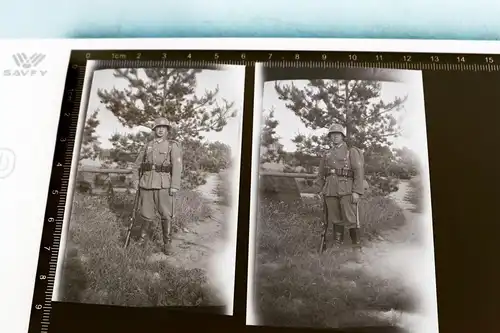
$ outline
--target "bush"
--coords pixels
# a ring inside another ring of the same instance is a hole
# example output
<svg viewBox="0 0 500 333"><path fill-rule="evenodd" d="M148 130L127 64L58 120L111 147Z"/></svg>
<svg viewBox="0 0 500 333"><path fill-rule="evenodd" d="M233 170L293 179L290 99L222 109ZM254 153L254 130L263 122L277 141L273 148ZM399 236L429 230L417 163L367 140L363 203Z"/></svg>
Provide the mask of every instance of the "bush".
<svg viewBox="0 0 500 333"><path fill-rule="evenodd" d="M366 311L375 310L383 311L393 309L407 310L414 306L410 297L397 281L389 281L366 276L361 269L345 270L340 266L349 259L347 249L335 252L329 248L322 256L317 253L320 242L322 210L321 205L316 201L300 202L288 204L261 200L259 204L260 221L257 233L257 268L255 301L261 325L270 325L304 327L328 327L380 325L379 320L367 316ZM364 235L375 235L402 225L405 221L402 211L388 198L374 197L360 203L360 215ZM330 244L332 235L330 230L327 239ZM362 237L366 243L371 237ZM346 244L350 242L346 233Z"/></svg>
<svg viewBox="0 0 500 333"><path fill-rule="evenodd" d="M187 306L212 304L217 301L213 295L207 288L204 273L197 269L187 270L169 266L163 262L149 262L145 259L155 251L156 244L151 242L141 249L132 240L127 250L123 249L128 213L131 209L132 200L130 195L123 194L110 198L90 196L76 194L74 199L64 269L62 293L63 301L128 306ZM192 192L179 193L178 204L174 230L182 228L187 221L204 218L209 212L207 207L197 194ZM156 241L161 242L161 237L155 237Z"/></svg>
<svg viewBox="0 0 500 333"><path fill-rule="evenodd" d="M398 190L399 181L397 178L384 175L385 174L379 174L368 174L364 177L368 183L370 187L370 191L369 196L386 196Z"/></svg>

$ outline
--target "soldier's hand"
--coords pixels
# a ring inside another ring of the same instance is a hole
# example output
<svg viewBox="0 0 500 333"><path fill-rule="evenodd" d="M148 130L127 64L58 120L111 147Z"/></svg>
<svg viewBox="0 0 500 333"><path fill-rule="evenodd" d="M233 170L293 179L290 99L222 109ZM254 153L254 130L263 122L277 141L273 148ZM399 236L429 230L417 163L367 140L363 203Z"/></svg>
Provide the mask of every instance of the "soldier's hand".
<svg viewBox="0 0 500 333"><path fill-rule="evenodd" d="M318 185L315 185L314 189L316 194L321 195L323 189L322 186Z"/></svg>
<svg viewBox="0 0 500 333"><path fill-rule="evenodd" d="M359 202L359 197L360 197L358 193L353 192L352 195L352 204L353 202L355 204Z"/></svg>
<svg viewBox="0 0 500 333"><path fill-rule="evenodd" d="M172 196L179 190L172 188L170 190L170 195L172 195Z"/></svg>

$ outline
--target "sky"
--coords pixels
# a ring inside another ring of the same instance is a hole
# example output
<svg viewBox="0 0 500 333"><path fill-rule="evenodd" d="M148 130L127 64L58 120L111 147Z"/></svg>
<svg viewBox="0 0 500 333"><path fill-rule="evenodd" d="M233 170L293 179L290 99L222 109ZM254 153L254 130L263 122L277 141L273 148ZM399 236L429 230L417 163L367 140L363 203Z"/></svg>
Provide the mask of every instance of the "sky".
<svg viewBox="0 0 500 333"><path fill-rule="evenodd" d="M240 126L243 112L244 88L244 72L245 70L243 66L226 66L221 70L206 70L198 74L197 79L196 96L202 96L206 90L214 90L218 84L219 90L217 97L221 103L221 97L234 103L233 110L237 111L236 117L229 120L228 123L221 132L202 133L206 140L211 141L220 141L231 146L233 156L240 150L239 141L234 138L239 138L241 130ZM128 80L113 77L114 69L106 69L94 71L89 100L87 117L91 115L95 109L99 109L98 118L100 123L96 129L96 135L98 135L101 143L101 147L107 149L112 147L109 138L115 133L134 133L140 130L148 130L146 127L140 126L130 129L123 126L112 113L101 104L97 93L98 89L103 89L110 90L114 88L121 90L128 87Z"/></svg>
<svg viewBox="0 0 500 333"><path fill-rule="evenodd" d="M408 98L404 105L404 109L398 113L401 115L395 118L402 129L402 135L393 140L393 146L399 148L405 146L415 151L426 153L426 148L422 147L422 140L426 142L426 133L424 101L422 80L420 71L405 71L403 78L404 82L382 82L381 99L386 102L390 102L397 96L402 97L408 94ZM327 130L314 130L307 128L297 116L285 106L285 101L280 101L274 87L276 81L269 81L264 83L264 89L262 101L262 109L265 113L274 106L274 118L280 122L275 131L280 138L280 143L284 145L284 150L291 152L295 151L296 147L292 140L298 133L307 135L312 134L322 134ZM280 81L280 84L290 84L292 83L300 89L305 86L308 82L307 80L289 80L287 81Z"/></svg>

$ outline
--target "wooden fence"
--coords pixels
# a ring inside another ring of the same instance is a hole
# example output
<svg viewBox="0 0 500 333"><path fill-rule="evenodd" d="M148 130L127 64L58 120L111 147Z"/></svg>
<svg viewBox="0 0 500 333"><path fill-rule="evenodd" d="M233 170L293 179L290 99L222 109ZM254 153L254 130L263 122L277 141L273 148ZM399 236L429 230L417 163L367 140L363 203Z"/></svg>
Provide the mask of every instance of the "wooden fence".
<svg viewBox="0 0 500 333"><path fill-rule="evenodd" d="M120 169L116 168L108 169L92 167L82 167L78 169L77 186L80 191L90 194L106 194L112 192L124 192L128 191L133 192L131 181L132 169ZM307 181L316 179L317 175L308 173L287 173L272 171L259 171L259 191L267 197L271 197L286 202L292 202L297 200L301 200L301 188L308 187ZM365 180L365 187L369 187L368 186Z"/></svg>
<svg viewBox="0 0 500 333"><path fill-rule="evenodd" d="M78 169L77 176L77 187L80 192L97 195L106 194L113 192L121 192L132 191L131 182L132 170L130 169L107 168L89 167L85 166Z"/></svg>
<svg viewBox="0 0 500 333"><path fill-rule="evenodd" d="M259 191L265 195L285 202L292 202L297 200L301 200L301 190L299 186L300 181L303 185L305 180L314 179L318 176L316 174L302 173L287 173L271 171L259 171Z"/></svg>
<svg viewBox="0 0 500 333"><path fill-rule="evenodd" d="M287 173L271 171L260 171L259 173L260 183L259 190L267 196L270 196L285 202L291 202L302 199L301 193L305 193L300 188L309 187L313 184L305 184L307 180L314 180L317 178L317 174L303 173ZM365 191L369 191L370 187L367 181L364 179L364 187Z"/></svg>
<svg viewBox="0 0 500 333"><path fill-rule="evenodd" d="M81 192L92 194L106 194L112 191L133 191L131 187L131 181L132 169L104 168L83 166L78 169L77 186ZM293 201L301 198L299 185L297 181L317 178L315 174L299 173L287 173L268 171L259 171L260 183L259 190L269 196L275 197L283 201Z"/></svg>

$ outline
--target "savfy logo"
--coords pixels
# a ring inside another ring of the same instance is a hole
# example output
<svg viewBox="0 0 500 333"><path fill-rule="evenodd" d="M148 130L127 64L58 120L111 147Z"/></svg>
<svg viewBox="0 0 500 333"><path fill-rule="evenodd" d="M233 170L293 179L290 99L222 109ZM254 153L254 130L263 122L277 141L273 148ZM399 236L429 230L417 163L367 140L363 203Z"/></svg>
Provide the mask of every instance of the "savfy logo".
<svg viewBox="0 0 500 333"><path fill-rule="evenodd" d="M12 56L14 64L18 67L17 68L7 69L3 70L3 75L6 76L30 77L35 76L44 76L47 74L47 70L36 69L40 65L46 57L46 55L41 53L35 53L29 56L24 53L17 53Z"/></svg>

